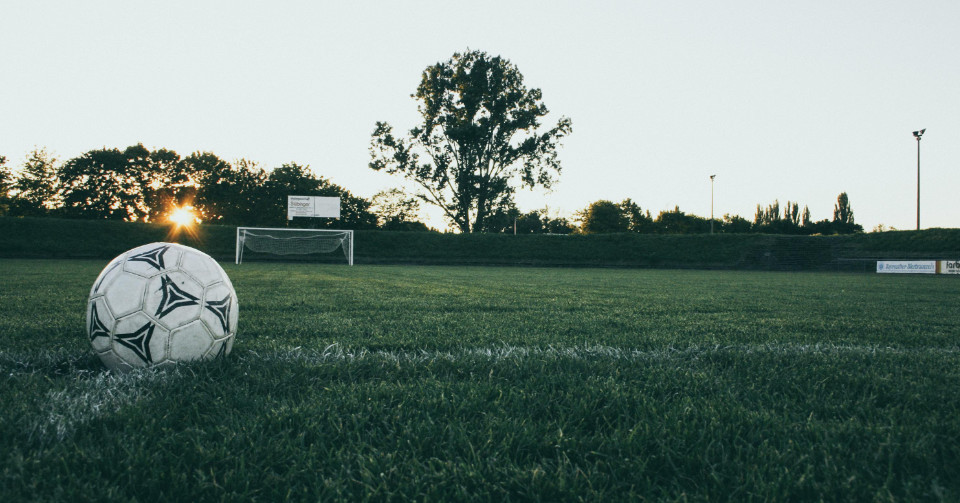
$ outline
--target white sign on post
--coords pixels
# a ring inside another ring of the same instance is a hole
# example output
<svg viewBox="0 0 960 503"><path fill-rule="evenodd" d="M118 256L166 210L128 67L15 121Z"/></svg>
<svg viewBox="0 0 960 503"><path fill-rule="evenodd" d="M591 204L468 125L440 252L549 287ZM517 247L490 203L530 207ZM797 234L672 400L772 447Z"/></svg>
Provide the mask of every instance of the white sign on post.
<svg viewBox="0 0 960 503"><path fill-rule="evenodd" d="M288 221L296 217L340 218L340 197L300 196L288 196L288 197Z"/></svg>

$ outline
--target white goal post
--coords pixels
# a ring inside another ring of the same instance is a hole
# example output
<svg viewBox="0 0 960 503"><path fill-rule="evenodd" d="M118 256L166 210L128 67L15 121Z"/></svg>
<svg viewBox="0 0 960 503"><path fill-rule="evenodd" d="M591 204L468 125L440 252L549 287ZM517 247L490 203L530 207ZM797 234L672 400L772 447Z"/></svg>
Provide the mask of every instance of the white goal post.
<svg viewBox="0 0 960 503"><path fill-rule="evenodd" d="M238 227L236 242L236 264L242 263L244 249L260 253L281 255L318 254L332 253L341 248L349 265L353 266L354 233L352 230L309 229L289 228L272 228Z"/></svg>

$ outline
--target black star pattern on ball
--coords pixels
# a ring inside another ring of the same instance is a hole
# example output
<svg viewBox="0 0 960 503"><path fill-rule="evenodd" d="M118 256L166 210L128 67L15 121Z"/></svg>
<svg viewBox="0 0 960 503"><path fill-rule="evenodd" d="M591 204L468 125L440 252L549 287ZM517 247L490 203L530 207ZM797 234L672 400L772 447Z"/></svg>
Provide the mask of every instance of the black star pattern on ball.
<svg viewBox="0 0 960 503"><path fill-rule="evenodd" d="M226 297L218 301L210 301L206 302L205 308L212 312L216 316L220 323L225 334L229 332L230 297L229 293Z"/></svg>
<svg viewBox="0 0 960 503"><path fill-rule="evenodd" d="M148 264L158 270L162 270L165 268L164 259L164 254L170 246L165 245L160 247L135 255L127 259L129 261L140 261Z"/></svg>
<svg viewBox="0 0 960 503"><path fill-rule="evenodd" d="M161 318L165 316L175 309L182 307L199 304L199 299L181 289L171 280L166 276L161 276L161 286L160 290L162 294L161 302L155 314Z"/></svg>
<svg viewBox="0 0 960 503"><path fill-rule="evenodd" d="M151 363L152 359L149 346L150 341L154 331L155 323L149 322L132 333L116 334L115 338L118 343L130 349L140 358L147 363Z"/></svg>
<svg viewBox="0 0 960 503"><path fill-rule="evenodd" d="M98 316L97 305L94 303L91 312L91 319L89 329L89 335L91 341L98 337L109 337L109 333L106 327Z"/></svg>

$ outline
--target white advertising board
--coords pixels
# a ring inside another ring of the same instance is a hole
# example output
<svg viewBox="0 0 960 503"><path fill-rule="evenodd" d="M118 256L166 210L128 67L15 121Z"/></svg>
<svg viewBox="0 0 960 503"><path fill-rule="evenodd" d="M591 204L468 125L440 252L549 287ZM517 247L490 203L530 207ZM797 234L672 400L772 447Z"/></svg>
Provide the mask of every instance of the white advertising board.
<svg viewBox="0 0 960 503"><path fill-rule="evenodd" d="M877 273L895 273L918 274L936 274L937 270L937 261L933 260L909 261L902 260L900 261L877 261Z"/></svg>
<svg viewBox="0 0 960 503"><path fill-rule="evenodd" d="M288 197L288 220L292 220L295 217L307 217L340 218L340 197L302 196L294 196L292 195Z"/></svg>
<svg viewBox="0 0 960 503"><path fill-rule="evenodd" d="M940 261L939 274L960 274L960 260L950 260L946 261Z"/></svg>

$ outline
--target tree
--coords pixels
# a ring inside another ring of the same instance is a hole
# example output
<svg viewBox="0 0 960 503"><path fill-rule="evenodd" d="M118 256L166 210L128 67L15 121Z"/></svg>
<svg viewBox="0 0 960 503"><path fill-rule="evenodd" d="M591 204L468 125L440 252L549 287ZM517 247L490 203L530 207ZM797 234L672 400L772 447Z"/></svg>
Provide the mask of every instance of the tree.
<svg viewBox="0 0 960 503"><path fill-rule="evenodd" d="M259 217L263 214L260 206L263 202L257 196L258 188L265 183L266 175L255 163L241 159L235 166L220 158L212 152L194 152L178 163L177 179L186 179L181 194L181 203L185 203L192 197L192 203L202 221L230 225L257 225L251 221L251 216ZM189 189L194 188L195 192Z"/></svg>
<svg viewBox="0 0 960 503"><path fill-rule="evenodd" d="M442 209L445 215L462 233L485 229L485 220L498 209L510 206L515 185L532 188L538 185L550 188L561 168L557 152L560 140L572 131L572 121L562 117L553 128L540 133L541 119L548 114L539 89L527 89L518 68L507 60L478 51L454 54L450 60L430 66L424 71L415 95L423 122L409 131L407 139L394 136L392 127L384 122L377 122L371 141L371 169L399 175L415 182L424 191L417 195L425 201Z"/></svg>
<svg viewBox="0 0 960 503"><path fill-rule="evenodd" d="M781 217L779 201L775 200L773 204L767 206L765 209L758 205L753 230L757 232L772 234L800 234L802 230L800 225L802 218L810 218L806 209L806 216L801 215L799 208L799 203L788 201L783 209L783 213Z"/></svg>
<svg viewBox="0 0 960 503"><path fill-rule="evenodd" d="M512 200L505 200L490 212L482 223L482 227L475 227L472 232L493 233L514 233L514 223L522 216L520 211L516 206Z"/></svg>
<svg viewBox="0 0 960 503"><path fill-rule="evenodd" d="M273 221L285 221L287 197L293 195L339 197L341 203L339 219L299 219L289 223L294 226L315 228L346 227L352 229L375 229L377 224L377 217L370 210L370 203L364 199L353 195L345 189L321 177L317 177L308 167L294 163L287 163L278 168L273 169L269 174L261 197L270 204L270 210L263 212Z"/></svg>
<svg viewBox="0 0 960 503"><path fill-rule="evenodd" d="M581 231L585 234L628 232L629 227L629 220L623 211L622 206L607 200L599 200L589 205L584 211L580 213L581 225Z"/></svg>
<svg viewBox="0 0 960 503"><path fill-rule="evenodd" d="M544 232L551 234L557 234L566 235L571 234L576 231L576 226L565 218L557 216L559 217L551 218L546 217L544 224Z"/></svg>
<svg viewBox="0 0 960 503"><path fill-rule="evenodd" d="M31 150L18 175L14 178L12 187L13 197L11 201L11 213L20 216L34 216L45 215L59 206L57 194L58 187L57 166L57 159L43 147Z"/></svg>
<svg viewBox="0 0 960 503"><path fill-rule="evenodd" d="M8 159L4 156L0 155L0 216L6 215L9 210L9 193L13 186L13 175L6 163Z"/></svg>
<svg viewBox="0 0 960 503"><path fill-rule="evenodd" d="M732 215L728 213L723 216L723 221L721 227L720 232L725 233L749 233L753 228L752 222L738 215Z"/></svg>
<svg viewBox="0 0 960 503"><path fill-rule="evenodd" d="M654 232L654 223L649 210L644 212L640 206L628 198L621 202L619 205L627 221L627 230L631 232L645 233L646 232Z"/></svg>
<svg viewBox="0 0 960 503"><path fill-rule="evenodd" d="M105 148L91 151L68 161L56 171L62 215L75 218L101 218L134 221L159 221L175 207L192 204L198 191L199 183L196 172L189 172L194 166L182 159L176 152L164 149L153 151L138 143L122 150Z"/></svg>
<svg viewBox="0 0 960 503"><path fill-rule="evenodd" d="M63 214L68 217L75 218L138 220L146 214L142 204L142 187L139 182L140 176L133 171L138 169L136 163L129 163L126 155L117 149L103 149L91 150L76 158L72 158L62 165L57 173L60 185L60 193L63 203Z"/></svg>
<svg viewBox="0 0 960 503"><path fill-rule="evenodd" d="M833 221L842 224L854 224L854 216L853 211L850 205L848 196L846 192L843 192L838 196L837 203L834 207L834 214Z"/></svg>
<svg viewBox="0 0 960 503"><path fill-rule="evenodd" d="M789 222L793 226L799 228L800 224L801 215L799 209L799 204L795 202L788 201L786 207L784 208L785 216L785 220Z"/></svg>
<svg viewBox="0 0 960 503"><path fill-rule="evenodd" d="M776 224L780 221L780 206L778 200L775 200L773 204L769 205L764 209L758 203L754 224L757 227L768 226Z"/></svg>
<svg viewBox="0 0 960 503"><path fill-rule="evenodd" d="M519 215L515 221L516 231L519 234L541 234L545 232L545 224L547 223L544 217L540 210L535 210Z"/></svg>
<svg viewBox="0 0 960 503"><path fill-rule="evenodd" d="M196 183L186 174L184 165L179 154L174 151L161 148L151 152L143 162L147 165L147 182L143 190L144 203L148 209L147 221L156 222L162 221L175 208L193 205L197 190Z"/></svg>
<svg viewBox="0 0 960 503"><path fill-rule="evenodd" d="M694 215L689 215L681 211L677 205L673 211L661 211L655 222L658 231L662 233L680 234L709 233L710 220Z"/></svg>
<svg viewBox="0 0 960 503"><path fill-rule="evenodd" d="M846 192L842 192L838 197L836 205L834 207L834 215L832 223L833 231L840 234L846 234L858 232L863 232L863 227L854 223L854 213L850 205L849 199Z"/></svg>
<svg viewBox="0 0 960 503"><path fill-rule="evenodd" d="M378 226L385 230L428 230L427 226L417 220L420 209L420 204L418 199L407 194L399 189L394 188L389 190L380 192L374 195L371 201L371 211L377 218Z"/></svg>

